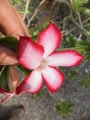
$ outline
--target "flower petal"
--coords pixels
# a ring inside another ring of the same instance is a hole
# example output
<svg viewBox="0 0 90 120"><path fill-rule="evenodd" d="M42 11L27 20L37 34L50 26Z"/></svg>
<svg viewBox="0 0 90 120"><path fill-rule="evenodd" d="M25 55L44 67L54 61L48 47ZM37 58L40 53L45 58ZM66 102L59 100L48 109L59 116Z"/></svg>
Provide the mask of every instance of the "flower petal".
<svg viewBox="0 0 90 120"><path fill-rule="evenodd" d="M44 71L43 69L42 76L43 78L46 83L47 88L52 92L56 92L56 91L62 84L64 80L64 76L60 71L55 68L51 67L47 67Z"/></svg>
<svg viewBox="0 0 90 120"><path fill-rule="evenodd" d="M48 65L53 66L76 66L82 61L83 57L83 56L78 53L77 51L73 50L63 50L65 51L55 52L51 55L47 57L47 59Z"/></svg>
<svg viewBox="0 0 90 120"><path fill-rule="evenodd" d="M43 47L40 45L39 45L32 40L31 38L27 37L21 37L20 35L20 39L18 45L18 55L17 56L20 64L29 69L33 69L39 66L40 63L43 55L44 51Z"/></svg>
<svg viewBox="0 0 90 120"><path fill-rule="evenodd" d="M20 86L17 87L16 92L18 94L20 94L22 92L28 92L33 93L33 94L37 92L41 89L43 81L42 78L41 73L35 70L31 72L29 76L27 76Z"/></svg>
<svg viewBox="0 0 90 120"><path fill-rule="evenodd" d="M1 103L10 98L14 96L16 94L11 92L7 92L2 88L0 86L0 93L7 95L9 95L7 97L1 100Z"/></svg>
<svg viewBox="0 0 90 120"><path fill-rule="evenodd" d="M56 24L51 23L50 24L47 28L40 32L39 36L38 37L38 44L43 45L45 52L43 56L44 57L46 57L52 53L59 45L61 40L61 36L62 36L60 31L57 26L54 25Z"/></svg>
<svg viewBox="0 0 90 120"><path fill-rule="evenodd" d="M4 89L0 87L0 93L7 95L9 95L14 94L12 92L8 92L4 90Z"/></svg>
<svg viewBox="0 0 90 120"><path fill-rule="evenodd" d="M14 96L15 92L14 94L12 94L1 100L1 103Z"/></svg>

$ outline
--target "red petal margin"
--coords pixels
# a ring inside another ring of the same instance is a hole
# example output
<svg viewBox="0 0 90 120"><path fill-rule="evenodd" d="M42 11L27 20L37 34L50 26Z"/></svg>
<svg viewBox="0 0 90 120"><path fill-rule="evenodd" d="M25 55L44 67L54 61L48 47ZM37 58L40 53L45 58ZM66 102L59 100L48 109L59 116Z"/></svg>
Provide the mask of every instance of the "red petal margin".
<svg viewBox="0 0 90 120"><path fill-rule="evenodd" d="M8 92L4 90L4 89L0 87L0 93L7 95L9 95L14 94L12 92Z"/></svg>
<svg viewBox="0 0 90 120"><path fill-rule="evenodd" d="M59 87L61 86L64 81L64 77L63 73L58 70L55 68L51 67L47 67L42 73L42 76L46 84L46 85L50 92L56 92Z"/></svg>
<svg viewBox="0 0 90 120"><path fill-rule="evenodd" d="M1 100L1 103L14 96L14 94L12 94L10 95L5 98Z"/></svg>
<svg viewBox="0 0 90 120"><path fill-rule="evenodd" d="M84 57L77 52L78 51L72 50L63 50L65 51L55 52L51 55L46 58L46 60L48 63L48 65L53 66L76 66L81 62Z"/></svg>
<svg viewBox="0 0 90 120"><path fill-rule="evenodd" d="M40 45L43 45L45 52L43 56L43 57L47 57L49 55L54 51L55 51L55 49L59 46L61 39L62 35L60 31L56 25L51 22L48 27L41 31L38 37L38 42L36 42Z"/></svg>
<svg viewBox="0 0 90 120"><path fill-rule="evenodd" d="M41 73L36 70L33 70L24 80L20 85L20 86L17 87L16 92L18 94L20 94L24 92L28 92L33 94L37 92L41 89L43 82L42 78Z"/></svg>
<svg viewBox="0 0 90 120"><path fill-rule="evenodd" d="M1 103L10 98L14 96L16 94L11 92L6 92L5 90L0 87L0 93L7 95L9 95L7 97L1 100Z"/></svg>
<svg viewBox="0 0 90 120"><path fill-rule="evenodd" d="M44 52L44 48L40 45L39 45L32 40L32 39L28 37L24 37L20 36L20 39L18 43L18 48L17 57L20 64L25 67L29 69L33 69L39 66L42 59L43 54Z"/></svg>

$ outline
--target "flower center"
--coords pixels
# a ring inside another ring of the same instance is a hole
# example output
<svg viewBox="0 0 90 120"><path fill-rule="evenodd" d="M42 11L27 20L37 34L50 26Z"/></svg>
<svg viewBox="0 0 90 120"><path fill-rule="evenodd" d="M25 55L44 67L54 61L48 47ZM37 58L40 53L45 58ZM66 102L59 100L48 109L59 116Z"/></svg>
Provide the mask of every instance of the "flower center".
<svg viewBox="0 0 90 120"><path fill-rule="evenodd" d="M42 72L47 66L47 61L44 59L43 59L40 64L36 69L37 71Z"/></svg>

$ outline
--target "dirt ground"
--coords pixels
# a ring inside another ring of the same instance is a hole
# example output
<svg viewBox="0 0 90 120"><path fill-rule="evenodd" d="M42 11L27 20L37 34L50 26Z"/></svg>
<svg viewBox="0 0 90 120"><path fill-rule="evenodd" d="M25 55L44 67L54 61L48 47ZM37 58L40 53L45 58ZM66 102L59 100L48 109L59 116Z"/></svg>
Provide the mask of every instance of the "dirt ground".
<svg viewBox="0 0 90 120"><path fill-rule="evenodd" d="M70 80L69 83L66 75L65 77L65 81L61 88L55 93L54 92L53 96L46 90L48 89L44 89L43 94L41 98L36 96L25 93L19 96L15 96L12 98L8 100L1 104L0 111L0 118L5 111L7 112L8 111L14 106L16 106L22 104L24 106L25 110L25 115L23 115L22 119L19 120L90 120L90 88L89 88L86 90L84 90L84 88L79 86L77 80ZM66 101L71 100L74 102L74 106L72 108L72 113L67 117L60 117L58 113L56 111L55 106L57 102L60 102L64 100ZM84 65L82 69L81 69L79 73L79 77L80 79L84 77L85 75L85 70L89 70L90 72L90 64L85 64L87 65ZM22 79L23 79L23 73L22 75L21 72L19 73ZM0 99L4 97L1 93L0 95ZM65 68L64 71L65 73Z"/></svg>

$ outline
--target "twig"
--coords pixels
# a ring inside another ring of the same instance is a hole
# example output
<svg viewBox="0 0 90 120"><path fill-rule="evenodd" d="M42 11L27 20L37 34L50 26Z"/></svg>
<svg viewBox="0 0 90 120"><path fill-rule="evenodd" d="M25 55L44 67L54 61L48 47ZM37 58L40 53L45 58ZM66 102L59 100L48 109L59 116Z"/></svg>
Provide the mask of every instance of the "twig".
<svg viewBox="0 0 90 120"><path fill-rule="evenodd" d="M68 18L68 16L66 16L63 20L63 32L66 25L66 22L65 22Z"/></svg>
<svg viewBox="0 0 90 120"><path fill-rule="evenodd" d="M27 26L28 28L30 24L33 19L37 13L39 8L45 1L46 0L42 0L35 11L33 15L29 20Z"/></svg>
<svg viewBox="0 0 90 120"><path fill-rule="evenodd" d="M73 31L77 29L77 27L72 28L71 30L67 30L66 34L65 31L61 31L63 32L63 35L65 35L69 34ZM87 19L82 22L84 24L88 21L90 20L90 18ZM83 27L89 26L87 25L83 25L85 26Z"/></svg>
<svg viewBox="0 0 90 120"><path fill-rule="evenodd" d="M88 18L87 19L83 21L83 24L90 20L90 17Z"/></svg>
<svg viewBox="0 0 90 120"><path fill-rule="evenodd" d="M83 27L82 20L81 22L81 17L79 12L77 12L79 22L81 27Z"/></svg>
<svg viewBox="0 0 90 120"><path fill-rule="evenodd" d="M79 36L80 37L76 40L79 41L80 41L82 36L82 32Z"/></svg>
<svg viewBox="0 0 90 120"><path fill-rule="evenodd" d="M84 61L78 69L76 69L77 73L88 61L86 61L88 60Z"/></svg>
<svg viewBox="0 0 90 120"><path fill-rule="evenodd" d="M0 77L2 73L5 67L5 65L0 72Z"/></svg>
<svg viewBox="0 0 90 120"><path fill-rule="evenodd" d="M72 21L81 31L82 29L83 33L84 31L87 36L87 33L86 29L83 28L77 23L76 22L72 17Z"/></svg>
<svg viewBox="0 0 90 120"><path fill-rule="evenodd" d="M29 4L31 0L27 0L25 10L23 18L23 20L25 20L27 13L29 5Z"/></svg>

